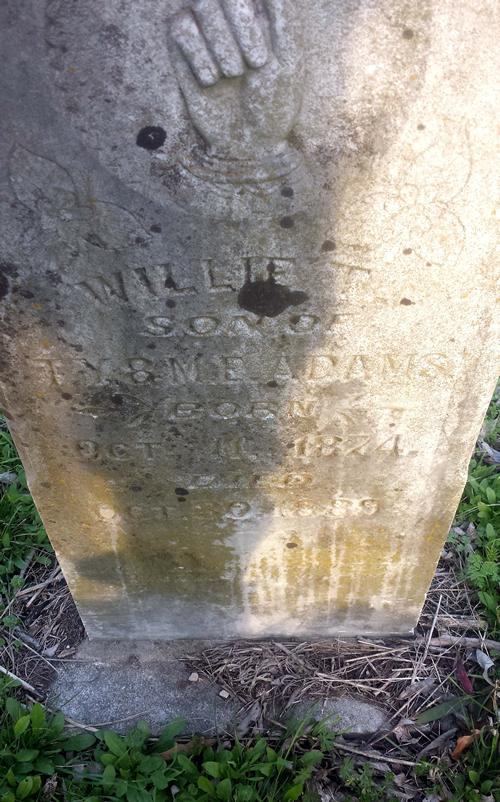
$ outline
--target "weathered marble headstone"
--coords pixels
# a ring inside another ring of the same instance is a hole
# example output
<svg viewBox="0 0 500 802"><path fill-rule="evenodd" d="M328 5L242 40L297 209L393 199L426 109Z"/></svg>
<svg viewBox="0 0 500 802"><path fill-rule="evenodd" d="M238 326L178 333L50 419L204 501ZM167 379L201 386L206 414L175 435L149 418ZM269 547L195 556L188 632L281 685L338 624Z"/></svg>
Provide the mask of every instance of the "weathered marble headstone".
<svg viewBox="0 0 500 802"><path fill-rule="evenodd" d="M6 413L29 476L29 483L90 637L165 638L408 632L414 626L461 492L471 450L496 379L493 175L496 63L495 4L490 0L149 0L24 0L2 1L1 210L1 385Z"/></svg>

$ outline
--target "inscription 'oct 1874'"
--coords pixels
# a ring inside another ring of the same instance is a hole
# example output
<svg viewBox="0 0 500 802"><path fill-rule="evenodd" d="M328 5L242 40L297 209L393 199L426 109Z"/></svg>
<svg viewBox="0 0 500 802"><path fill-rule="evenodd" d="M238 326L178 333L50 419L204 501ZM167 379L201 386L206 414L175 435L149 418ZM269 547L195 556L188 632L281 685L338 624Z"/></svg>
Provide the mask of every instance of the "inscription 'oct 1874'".
<svg viewBox="0 0 500 802"><path fill-rule="evenodd" d="M369 455L390 455L396 457L414 457L418 452L406 445L401 434L378 438L368 433L347 435L308 435L289 442L287 450L288 456L302 462L323 457L341 457L352 456L365 457ZM90 460L100 460L123 461L142 459L149 461L161 456L162 452L168 445L168 441L158 442L109 443L102 444L92 440L82 440L77 443L78 451L83 458ZM221 459L239 462L281 458L282 447L270 443L266 454L247 438L226 436L205 440L211 459ZM187 446L186 453L191 450Z"/></svg>

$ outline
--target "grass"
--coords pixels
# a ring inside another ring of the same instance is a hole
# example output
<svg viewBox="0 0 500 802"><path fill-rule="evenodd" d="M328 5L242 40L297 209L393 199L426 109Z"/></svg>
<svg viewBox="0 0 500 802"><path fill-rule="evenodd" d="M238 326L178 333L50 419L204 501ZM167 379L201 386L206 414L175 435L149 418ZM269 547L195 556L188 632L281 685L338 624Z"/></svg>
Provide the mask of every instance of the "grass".
<svg viewBox="0 0 500 802"><path fill-rule="evenodd" d="M178 720L171 723L157 739L151 739L147 722L140 722L124 737L111 730L70 734L64 730L64 717L60 714L48 714L38 702L27 709L11 692L15 684L5 681L0 693L0 802L16 802L20 800L51 800L59 802L97 802L102 799L111 802L209 802L216 799L225 802L291 802L295 800L320 800L317 795L309 794L305 787L316 767L325 758L321 749L300 749L301 730L286 734L279 743L272 746L262 736L246 744L236 742L213 744L200 737L178 746L175 739L184 730L185 722Z"/></svg>
<svg viewBox="0 0 500 802"><path fill-rule="evenodd" d="M489 464L491 460L484 449L478 448L470 464L468 479L457 515L457 524L450 536L450 542L462 558L466 580L476 594L481 608L482 615L487 622L490 633L493 637L500 635L500 463ZM500 448L500 389L497 388L486 417L483 429L487 445L497 450Z"/></svg>
<svg viewBox="0 0 500 802"><path fill-rule="evenodd" d="M16 593L24 584L24 573L29 564L38 563L42 565L50 565L52 558L52 550L39 516L27 487L25 473L6 426L0 417L0 613L1 625L5 628L14 628L18 623L17 617L8 613Z"/></svg>
<svg viewBox="0 0 500 802"><path fill-rule="evenodd" d="M240 744L237 740L213 742L198 738L179 743L184 724L175 720L158 739L151 739L146 722L142 722L124 737L108 729L100 732L67 732L62 714L51 713L34 700L24 702L17 682L0 677L0 802L16 802L24 799L39 802L168 802L199 802L217 800L236 802L319 802L320 796L309 783L314 774L328 778L344 802L393 802L401 798L394 775L386 771L384 778L370 763L345 758L335 752L335 737L327 737L321 727L299 725L280 739L251 738ZM469 476L448 546L457 555L490 637L500 636L500 469L484 446L479 447L471 462ZM6 427L0 419L0 624L5 636L20 624L12 609L16 593L23 587L26 568L34 563L50 565L53 560L52 551L26 485L25 474ZM474 711L473 719L465 723L467 747L455 762L435 758L420 762L414 769L415 795L406 797L451 802L500 802L500 777L498 711L493 691L487 689L494 704ZM500 399L497 391L485 421L484 440L492 449L500 449ZM490 683L500 682L490 671Z"/></svg>
<svg viewBox="0 0 500 802"><path fill-rule="evenodd" d="M500 798L500 789L499 732L497 726L479 730L477 736L470 749L464 756L460 763L453 768L442 763L431 764L424 762L417 767L417 774L432 782L432 786L427 785L426 792L431 798L448 802L498 802Z"/></svg>

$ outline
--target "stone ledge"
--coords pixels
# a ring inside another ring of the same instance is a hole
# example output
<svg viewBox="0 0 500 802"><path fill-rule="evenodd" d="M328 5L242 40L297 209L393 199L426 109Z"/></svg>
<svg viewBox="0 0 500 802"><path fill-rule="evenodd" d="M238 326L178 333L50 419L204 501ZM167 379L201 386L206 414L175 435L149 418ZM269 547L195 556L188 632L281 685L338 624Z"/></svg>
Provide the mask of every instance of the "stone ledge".
<svg viewBox="0 0 500 802"><path fill-rule="evenodd" d="M214 641L176 641L171 643L140 641L85 641L80 646L75 658L59 664L59 672L49 691L48 702L51 707L61 709L66 717L82 724L97 727L108 727L124 733L141 719L147 720L155 734L176 717L181 717L187 720L187 733L205 734L233 732L238 726L240 705L234 700L220 696L221 689L200 674L197 681L189 681L192 671L182 658L215 645ZM332 731L347 734L369 734L381 729L387 721L385 712L373 704L349 696L336 699L314 700L303 701L280 715L284 718L302 718L312 714L316 719L325 718L331 722Z"/></svg>

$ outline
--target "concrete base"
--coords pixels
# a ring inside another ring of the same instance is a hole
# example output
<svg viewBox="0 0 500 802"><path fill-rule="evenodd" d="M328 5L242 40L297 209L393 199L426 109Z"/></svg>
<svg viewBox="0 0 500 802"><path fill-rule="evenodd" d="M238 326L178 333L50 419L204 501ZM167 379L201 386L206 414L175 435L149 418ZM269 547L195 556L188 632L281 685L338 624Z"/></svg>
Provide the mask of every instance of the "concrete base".
<svg viewBox="0 0 500 802"><path fill-rule="evenodd" d="M139 719L147 720L155 734L176 717L186 718L187 723L186 732L204 734L233 730L239 705L218 695L221 690L202 677L197 682L189 681L190 669L179 657L198 652L210 644L198 641L178 641L170 643L160 643L145 641L85 641L80 645L76 658L60 665L57 677L50 689L48 701L52 707L62 710L67 717L86 725L109 727L121 732L128 731Z"/></svg>
<svg viewBox="0 0 500 802"><path fill-rule="evenodd" d="M191 669L181 658L215 645L213 641L179 641L171 642L86 640L80 646L76 657L59 665L59 672L49 692L48 701L51 707L62 710L66 717L83 724L114 729L125 733L140 719L148 720L154 735L175 718L180 716L186 720L186 734L233 733L238 726L240 705L233 699L220 697L221 688L201 676L195 681L190 681ZM275 710L275 717L294 720L311 716L328 719L331 731L355 734L370 734L384 727L386 720L385 712L372 703L349 697L319 701L311 699L283 711Z"/></svg>

